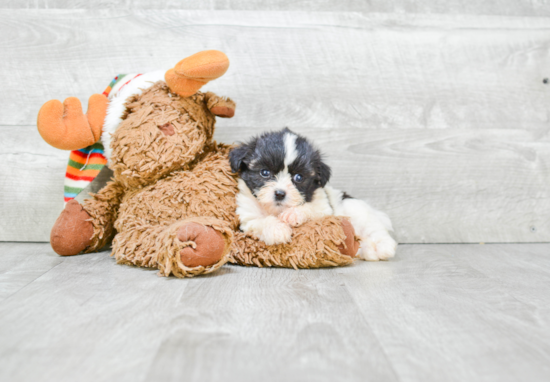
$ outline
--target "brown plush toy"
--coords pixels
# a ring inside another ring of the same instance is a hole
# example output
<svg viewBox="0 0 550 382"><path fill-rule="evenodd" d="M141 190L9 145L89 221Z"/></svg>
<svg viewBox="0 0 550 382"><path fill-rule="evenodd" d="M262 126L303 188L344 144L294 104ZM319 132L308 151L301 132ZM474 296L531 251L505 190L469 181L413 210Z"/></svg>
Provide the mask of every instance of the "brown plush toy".
<svg viewBox="0 0 550 382"><path fill-rule="evenodd" d="M51 246L60 256L100 250L114 235L113 253L118 263L157 268L163 276L189 277L215 271L228 261L243 265L309 268L345 265L352 262L359 247L351 224L343 218L331 216L309 222L294 229L291 243L269 246L240 232L236 213L237 175L231 172L227 155L232 147L212 141L216 116L228 118L234 116L235 104L231 99L198 91L204 84L223 75L230 65L227 57L220 51L203 51L180 61L174 69L163 72L117 76L102 95L95 94L90 98L87 115L83 114L80 103L76 98L69 98L65 102L49 101L40 110L37 123L40 134L52 146L73 151L67 172L65 199L67 203L51 231ZM81 205L72 198L94 178L105 163L115 174L109 183Z"/></svg>

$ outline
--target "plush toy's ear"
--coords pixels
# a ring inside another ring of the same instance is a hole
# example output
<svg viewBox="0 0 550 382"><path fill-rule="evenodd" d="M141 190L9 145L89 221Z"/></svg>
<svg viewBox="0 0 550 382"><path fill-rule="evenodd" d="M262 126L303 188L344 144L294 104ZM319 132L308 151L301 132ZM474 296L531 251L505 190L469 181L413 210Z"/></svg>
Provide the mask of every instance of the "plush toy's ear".
<svg viewBox="0 0 550 382"><path fill-rule="evenodd" d="M172 69L168 70L165 75L165 80L171 91L183 97L187 97L194 94L204 85L210 81L220 77L226 72L229 66L229 60L224 53L216 50L210 50L197 53L182 60Z"/></svg>
<svg viewBox="0 0 550 382"><path fill-rule="evenodd" d="M251 145L247 144L242 144L232 149L229 155L230 164L232 172L236 173L243 167L245 159L252 151Z"/></svg>
<svg viewBox="0 0 550 382"><path fill-rule="evenodd" d="M331 175L331 171L330 167L323 162L321 161L317 167L317 180L320 186L323 187L327 184L330 179Z"/></svg>

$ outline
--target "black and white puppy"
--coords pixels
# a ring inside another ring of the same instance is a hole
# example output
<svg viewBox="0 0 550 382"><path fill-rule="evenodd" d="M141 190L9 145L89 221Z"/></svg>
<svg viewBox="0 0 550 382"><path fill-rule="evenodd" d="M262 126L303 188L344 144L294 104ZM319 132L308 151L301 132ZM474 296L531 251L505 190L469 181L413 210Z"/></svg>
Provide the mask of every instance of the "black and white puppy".
<svg viewBox="0 0 550 382"><path fill-rule="evenodd" d="M348 195L329 186L331 168L323 161L321 153L303 137L286 128L280 131L265 133L235 147L230 153L230 164L233 172L240 172L239 191L237 198L237 213L240 219L240 227L243 232L264 241L268 245L284 243L291 241L292 227L298 226L312 219L328 215L348 216L362 244L357 255L366 260L375 260L386 259L394 256L397 243L389 234L392 229L391 222L387 215L369 206L365 201L352 198Z"/></svg>

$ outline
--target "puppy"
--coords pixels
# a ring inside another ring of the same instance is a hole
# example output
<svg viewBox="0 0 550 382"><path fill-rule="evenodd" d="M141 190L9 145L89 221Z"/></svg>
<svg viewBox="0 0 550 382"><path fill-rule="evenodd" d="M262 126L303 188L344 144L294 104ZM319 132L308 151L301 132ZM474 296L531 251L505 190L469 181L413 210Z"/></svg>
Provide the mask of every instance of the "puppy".
<svg viewBox="0 0 550 382"><path fill-rule="evenodd" d="M239 191L237 198L237 213L240 219L240 227L243 232L270 245L290 242L293 228L310 220L328 215L348 216L361 242L358 255L365 260L384 260L394 256L397 244L388 232L393 230L391 222L387 215L369 206L365 201L354 198L328 185L332 170L323 160L320 152L303 137L286 128L280 131L265 133L235 147L230 153L230 164L233 172L240 172Z"/></svg>

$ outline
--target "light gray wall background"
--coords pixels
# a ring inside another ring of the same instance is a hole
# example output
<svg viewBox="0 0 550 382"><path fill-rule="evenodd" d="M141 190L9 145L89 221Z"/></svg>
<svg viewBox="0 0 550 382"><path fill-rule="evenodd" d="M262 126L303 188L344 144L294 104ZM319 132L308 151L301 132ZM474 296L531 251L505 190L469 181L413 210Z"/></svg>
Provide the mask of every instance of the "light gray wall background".
<svg viewBox="0 0 550 382"><path fill-rule="evenodd" d="M216 139L229 143L241 140L259 132L287 126L312 138L325 152L334 172L333 184L387 212L393 220L399 241L410 243L533 242L550 241L550 85L542 81L550 76L550 2L541 0L445 1L382 0L362 1L172 1L168 0L108 1L0 1L0 70L3 86L0 95L0 129L3 138L0 147L0 241L48 241L51 226L62 208L63 182L68 153L47 146L36 132L35 119L40 106L48 100L77 96L85 103L90 94L102 91L115 74L168 68L188 55L204 49L220 49L228 55L232 64L227 74L204 88L235 99L238 106L235 118L219 121Z"/></svg>

